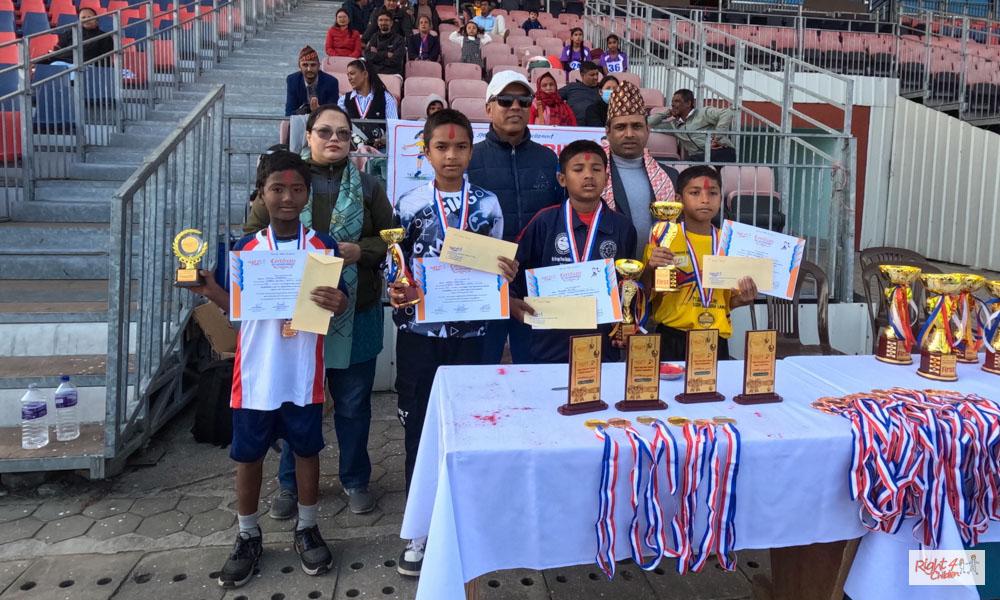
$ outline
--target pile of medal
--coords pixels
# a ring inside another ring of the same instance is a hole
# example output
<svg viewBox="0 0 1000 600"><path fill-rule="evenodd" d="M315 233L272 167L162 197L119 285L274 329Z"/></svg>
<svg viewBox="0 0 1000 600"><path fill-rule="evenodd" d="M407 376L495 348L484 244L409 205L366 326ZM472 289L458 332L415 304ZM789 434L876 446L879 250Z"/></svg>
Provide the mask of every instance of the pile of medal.
<svg viewBox="0 0 1000 600"><path fill-rule="evenodd" d="M734 418L692 419L673 415L665 421L652 417L642 416L635 419L639 424L650 427L651 438L643 436L626 418L590 419L584 423L604 445L599 493L599 512L596 524L597 548L596 562L609 579L614 578L616 529L615 516L616 490L619 468L619 444L612 432L615 428L623 430L632 451L631 490L630 499L633 515L629 529L631 557L643 570L654 570L662 558L677 558L677 572L700 571L714 552L724 570L732 570L736 568L735 536L736 485L740 459L740 435ZM667 521L660 506L659 488L663 480L670 495L678 494L678 509L669 525L672 544L667 543ZM704 531L699 538L694 530L698 493L702 480L707 480L708 490L705 503L708 513ZM684 443L682 455L668 425L679 427Z"/></svg>
<svg viewBox="0 0 1000 600"><path fill-rule="evenodd" d="M927 548L936 549L940 542L942 520L948 510L953 516L965 544L973 547L992 521L1000 521L1000 403L987 398L950 391L893 388L837 398L821 398L811 403L814 408L828 414L839 415L851 421L853 441L850 487L852 499L860 500L860 520L869 530L896 533L906 518L914 517L913 532L915 539Z"/></svg>

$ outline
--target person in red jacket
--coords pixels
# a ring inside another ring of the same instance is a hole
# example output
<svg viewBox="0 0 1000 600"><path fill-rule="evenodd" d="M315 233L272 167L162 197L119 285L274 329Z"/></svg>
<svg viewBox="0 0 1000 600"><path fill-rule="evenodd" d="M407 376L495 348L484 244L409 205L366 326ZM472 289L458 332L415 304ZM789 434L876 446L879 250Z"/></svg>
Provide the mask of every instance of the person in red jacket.
<svg viewBox="0 0 1000 600"><path fill-rule="evenodd" d="M341 57L361 58L362 46L360 34L350 28L350 16L346 10L341 9L336 12L336 23L328 30L325 47L327 55L333 57Z"/></svg>
<svg viewBox="0 0 1000 600"><path fill-rule="evenodd" d="M537 80L537 92L531 106L529 118L529 124L565 126L576 126L577 122L574 113L568 104L558 94L557 82L551 73L546 73Z"/></svg>

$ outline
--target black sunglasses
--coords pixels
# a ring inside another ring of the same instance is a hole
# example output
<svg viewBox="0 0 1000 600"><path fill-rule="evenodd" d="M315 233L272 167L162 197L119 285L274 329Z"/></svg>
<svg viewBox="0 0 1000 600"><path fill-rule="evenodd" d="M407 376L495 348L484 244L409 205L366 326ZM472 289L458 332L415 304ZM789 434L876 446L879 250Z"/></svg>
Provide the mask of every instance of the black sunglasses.
<svg viewBox="0 0 1000 600"><path fill-rule="evenodd" d="M529 108L534 99L532 95L513 95L505 94L503 95L499 95L494 98L498 105L504 108L511 108L516 100L522 108Z"/></svg>
<svg viewBox="0 0 1000 600"><path fill-rule="evenodd" d="M335 131L329 128L320 128L312 130L312 133L319 137L321 140L327 141L336 135L337 141L344 142L350 141L352 134L351 130L345 128L339 129Z"/></svg>

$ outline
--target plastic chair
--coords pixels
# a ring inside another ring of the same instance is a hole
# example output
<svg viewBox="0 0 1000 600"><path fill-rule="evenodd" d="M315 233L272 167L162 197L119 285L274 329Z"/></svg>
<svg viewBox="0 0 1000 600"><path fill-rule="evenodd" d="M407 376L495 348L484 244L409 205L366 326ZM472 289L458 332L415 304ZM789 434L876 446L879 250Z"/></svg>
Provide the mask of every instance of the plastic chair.
<svg viewBox="0 0 1000 600"><path fill-rule="evenodd" d="M494 72L494 74L505 71L513 71L519 73L528 79L529 75L528 71L526 68L514 65L500 65Z"/></svg>
<svg viewBox="0 0 1000 600"><path fill-rule="evenodd" d="M0 32L15 32L15 16L13 12L9 11L0 12Z"/></svg>
<svg viewBox="0 0 1000 600"><path fill-rule="evenodd" d="M326 56L321 63L321 70L330 74L338 72L346 72L348 64L357 59L349 57L332 57Z"/></svg>
<svg viewBox="0 0 1000 600"><path fill-rule="evenodd" d="M400 107L400 118L406 120L423 120L426 116L425 108L427 101L427 96L407 96L403 98Z"/></svg>
<svg viewBox="0 0 1000 600"><path fill-rule="evenodd" d="M92 65L85 68L81 73L81 77L84 93L84 99L88 102L92 102L117 101L115 80L116 72L113 68L94 66Z"/></svg>
<svg viewBox="0 0 1000 600"><path fill-rule="evenodd" d="M622 83L628 81L637 87L642 89L641 77L637 74L629 72L622 73L615 73L614 76Z"/></svg>
<svg viewBox="0 0 1000 600"><path fill-rule="evenodd" d="M485 123L489 122L485 108L485 102L483 99L471 98L459 98L451 103L451 108L459 111L465 114L471 122Z"/></svg>
<svg viewBox="0 0 1000 600"><path fill-rule="evenodd" d="M482 79L482 69L478 65L458 62L446 63L444 71L444 82L446 83L456 79ZM440 95L444 95L443 90Z"/></svg>
<svg viewBox="0 0 1000 600"><path fill-rule="evenodd" d="M58 41L58 36L54 34L41 34L29 38L29 51L31 59L34 60L47 54L53 50Z"/></svg>
<svg viewBox="0 0 1000 600"><path fill-rule="evenodd" d="M429 77L442 78L442 68L440 63L429 61L408 61L405 66L406 77Z"/></svg>
<svg viewBox="0 0 1000 600"><path fill-rule="evenodd" d="M427 96L433 94L444 96L446 92L445 81L438 78L424 77L410 77L405 80L403 90L404 96L416 95L417 96Z"/></svg>
<svg viewBox="0 0 1000 600"><path fill-rule="evenodd" d="M777 358L782 358L798 355L838 355L843 353L830 346L828 318L829 290L827 276L819 266L804 259L801 264L792 300L787 300L767 296L767 328L778 330ZM816 297L818 338L820 343L807 345L802 343L799 321L799 308L801 301L803 288L807 280L812 280ZM758 329L756 313L751 307L751 320L753 329Z"/></svg>
<svg viewBox="0 0 1000 600"><path fill-rule="evenodd" d="M787 216L781 211L781 196L774 191L773 171L768 167L745 167L725 166L722 170L726 217L736 221L779 232L783 231Z"/></svg>
<svg viewBox="0 0 1000 600"><path fill-rule="evenodd" d="M559 69L551 68L537 68L531 70L531 75L530 80L533 86L537 86L538 79L544 74L548 73L552 74L556 82L558 88L563 87L566 83L566 79L565 72Z"/></svg>
<svg viewBox="0 0 1000 600"><path fill-rule="evenodd" d="M507 69L497 67L505 67L518 66L518 59L512 55L507 55L505 56L491 56L486 58L486 69L488 73L493 73Z"/></svg>
<svg viewBox="0 0 1000 600"><path fill-rule="evenodd" d="M475 80L455 79L447 83L448 100L453 101L457 98L470 98L485 99L487 87L487 83L481 80Z"/></svg>
<svg viewBox="0 0 1000 600"><path fill-rule="evenodd" d="M398 105L402 97L403 93L403 80L402 76L394 74L380 74L379 76L386 89L396 100Z"/></svg>
<svg viewBox="0 0 1000 600"><path fill-rule="evenodd" d="M664 97L663 93L657 89L649 88L640 88L640 92L644 100L644 102L647 108L657 107L661 107L665 106Z"/></svg>
<svg viewBox="0 0 1000 600"><path fill-rule="evenodd" d="M667 134L655 132L651 132L647 143L647 147L653 158L664 160L678 160L680 158L676 139L672 136Z"/></svg>
<svg viewBox="0 0 1000 600"><path fill-rule="evenodd" d="M0 114L0 161L5 166L13 166L11 163L21 158L22 154L21 139L21 113L16 111L2 111Z"/></svg>
<svg viewBox="0 0 1000 600"><path fill-rule="evenodd" d="M53 133L69 133L75 128L76 122L68 76L63 75L35 86L36 107L34 120L37 130ZM34 80L44 80L69 70L67 67L40 64L35 66Z"/></svg>
<svg viewBox="0 0 1000 600"><path fill-rule="evenodd" d="M27 37L38 33L47 32L50 28L48 15L43 12L39 13L28 13L23 15L22 36Z"/></svg>

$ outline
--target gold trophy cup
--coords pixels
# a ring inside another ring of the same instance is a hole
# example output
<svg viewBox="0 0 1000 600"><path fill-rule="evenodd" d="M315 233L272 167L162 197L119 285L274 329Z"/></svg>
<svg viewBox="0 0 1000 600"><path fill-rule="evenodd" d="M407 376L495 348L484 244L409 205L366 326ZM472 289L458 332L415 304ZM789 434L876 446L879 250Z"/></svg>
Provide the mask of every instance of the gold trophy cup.
<svg viewBox="0 0 1000 600"><path fill-rule="evenodd" d="M420 301L419 294L409 274L404 255L399 243L405 239L406 231L402 228L393 228L379 231L381 239L388 244L386 263L388 267L387 279L389 283L399 283L405 286L405 300L398 306L403 307L417 305Z"/></svg>
<svg viewBox="0 0 1000 600"><path fill-rule="evenodd" d="M890 265L882 265L878 268L889 280L892 287L885 290L888 317L890 324L879 329L876 357L880 361L892 364L908 365L913 363L911 353L913 340L910 313L910 303L912 299L911 285L921 274L920 268L912 266ZM904 339L899 339L895 329L902 331Z"/></svg>
<svg viewBox="0 0 1000 600"><path fill-rule="evenodd" d="M202 236L202 232L197 229L189 228L181 231L174 238L172 248L174 254L182 265L181 269L177 269L174 283L175 287L199 287L205 283L199 272L199 263L208 250L208 245Z"/></svg>
<svg viewBox="0 0 1000 600"><path fill-rule="evenodd" d="M640 291L637 281L644 269L643 262L631 259L617 259L614 264L620 279L620 289L623 320L613 328L612 338L624 343L628 337L638 332L637 314L639 310L639 304L644 300L638 296Z"/></svg>
<svg viewBox="0 0 1000 600"><path fill-rule="evenodd" d="M956 356L950 343L950 306L952 302L949 297L959 293L964 285L964 275L954 274L922 274L921 278L928 293L927 307L929 323L921 341L921 353L920 366L917 372L920 376L939 381L954 381L958 379L956 368Z"/></svg>
<svg viewBox="0 0 1000 600"><path fill-rule="evenodd" d="M988 321L986 325L986 339L983 341L986 349L986 360L982 370L993 374L1000 375L1000 280L992 280L985 283L987 289L994 299L995 304L993 304L994 310L998 314Z"/></svg>
<svg viewBox="0 0 1000 600"><path fill-rule="evenodd" d="M976 309L977 303L974 293L983 288L987 282L983 276L972 274L964 274L963 279L963 287L956 310L966 312L965 325L963 331L956 331L956 337L961 338L964 342L962 349L957 352L957 362L978 365L979 361L976 336L974 323L976 319Z"/></svg>
<svg viewBox="0 0 1000 600"><path fill-rule="evenodd" d="M682 203L671 201L653 201L650 206L650 211L655 221L651 229L650 243L663 247L669 248L672 242L678 233L679 227L676 222L683 209ZM657 292L674 292L678 290L677 279L677 268L673 265L656 267L653 289Z"/></svg>

